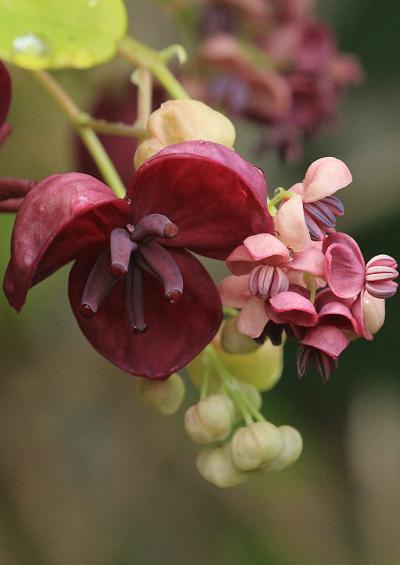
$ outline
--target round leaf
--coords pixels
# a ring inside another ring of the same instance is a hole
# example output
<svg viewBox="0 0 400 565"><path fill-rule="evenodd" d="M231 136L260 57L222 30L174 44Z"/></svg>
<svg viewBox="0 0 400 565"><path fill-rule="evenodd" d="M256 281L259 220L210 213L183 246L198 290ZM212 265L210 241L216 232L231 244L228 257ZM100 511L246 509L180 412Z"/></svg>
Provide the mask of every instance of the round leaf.
<svg viewBox="0 0 400 565"><path fill-rule="evenodd" d="M127 22L125 7L122 0L0 0L0 57L21 67L33 70L70 67L79 68L88 68L112 58L116 50L117 43L126 32Z"/></svg>

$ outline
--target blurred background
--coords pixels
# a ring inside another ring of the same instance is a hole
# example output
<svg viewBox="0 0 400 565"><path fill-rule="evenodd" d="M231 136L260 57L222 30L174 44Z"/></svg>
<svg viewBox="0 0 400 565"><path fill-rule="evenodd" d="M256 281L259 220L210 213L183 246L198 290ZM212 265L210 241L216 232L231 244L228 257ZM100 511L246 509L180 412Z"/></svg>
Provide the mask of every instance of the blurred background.
<svg viewBox="0 0 400 565"><path fill-rule="evenodd" d="M252 480L244 486L222 491L200 479L194 465L196 450L186 437L182 425L183 410L169 419L156 414L138 403L130 377L109 365L82 338L69 308L66 291L68 267L33 289L24 311L18 316L0 296L0 565L117 565L146 564L314 565L349 564L400 565L400 391L399 348L400 298L388 302L386 324L372 343L359 341L343 354L339 369L324 386L314 374L301 381L296 378L293 347L286 347L284 376L274 390L264 396L264 414L276 424L291 424L300 430L306 443L301 460L289 470ZM332 155L345 160L353 174L354 184L341 194L347 213L338 225L358 239L367 259L381 251L399 258L400 160L398 31L400 7L373 0L317 0L317 14L335 28L341 50L358 54L366 74L365 83L349 92L342 107L340 124L324 132L307 145L303 160L295 166L284 165L273 153L254 159L249 152L256 133L255 127L238 121L238 150L265 170L270 187L289 186L303 177L307 165L318 157ZM70 171L75 167L71 131L64 118L26 73L13 69L14 97L10 121L15 131L0 153L0 175L40 178L52 173ZM128 0L132 34L160 49L178 40L174 19L156 3ZM125 63L112 63L84 73L58 72L60 80L84 108L89 108L105 83L117 90L128 74ZM6 268L13 216L0 216L0 273ZM222 266L211 265L217 278L223 275Z"/></svg>

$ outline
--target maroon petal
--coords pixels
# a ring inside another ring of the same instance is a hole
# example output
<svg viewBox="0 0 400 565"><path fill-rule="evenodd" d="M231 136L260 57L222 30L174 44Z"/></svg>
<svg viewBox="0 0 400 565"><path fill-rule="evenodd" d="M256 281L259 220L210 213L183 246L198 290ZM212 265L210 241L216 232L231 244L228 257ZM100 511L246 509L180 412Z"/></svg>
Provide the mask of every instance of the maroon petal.
<svg viewBox="0 0 400 565"><path fill-rule="evenodd" d="M9 126L5 124L5 122L9 109L11 100L12 88L11 79L7 69L5 65L0 61L0 145L4 141L8 134L10 130Z"/></svg>
<svg viewBox="0 0 400 565"><path fill-rule="evenodd" d="M198 261L186 251L170 250L183 276L184 286L182 297L178 303L170 304L164 295L162 283L144 271L144 318L148 329L143 333L133 333L126 307L124 281L119 280L105 299L94 318L87 320L80 315L81 298L86 281L96 257L82 255L75 263L70 274L69 289L71 305L78 323L86 337L96 350L115 365L130 374L143 376L154 379L163 379L184 366L204 348L216 334L222 319L222 311L220 299L215 286L209 275Z"/></svg>
<svg viewBox="0 0 400 565"><path fill-rule="evenodd" d="M166 245L176 247L186 247L198 253L214 258L225 259L234 248L242 243L245 238L256 233L273 233L272 219L266 207L266 186L264 176L260 170L246 161L237 153L221 145L212 142L198 141L191 141L169 146L141 166L127 195L134 203L136 222L146 215L153 213L164 214L179 227L179 235Z"/></svg>
<svg viewBox="0 0 400 565"><path fill-rule="evenodd" d="M355 298L361 291L365 283L365 263L360 250L356 242L350 237L343 234L334 234L325 239L329 241L323 246L326 250L324 264L324 275L333 293L340 298Z"/></svg>
<svg viewBox="0 0 400 565"><path fill-rule="evenodd" d="M4 290L12 306L19 311L23 305L29 288L54 272L59 268L78 256L83 250L87 250L108 238L113 229L130 221L130 206L125 200L117 199L108 187L96 179L87 175L76 173L54 175L47 178L33 188L25 198L19 210L14 227L11 246L11 257L4 280Z"/></svg>

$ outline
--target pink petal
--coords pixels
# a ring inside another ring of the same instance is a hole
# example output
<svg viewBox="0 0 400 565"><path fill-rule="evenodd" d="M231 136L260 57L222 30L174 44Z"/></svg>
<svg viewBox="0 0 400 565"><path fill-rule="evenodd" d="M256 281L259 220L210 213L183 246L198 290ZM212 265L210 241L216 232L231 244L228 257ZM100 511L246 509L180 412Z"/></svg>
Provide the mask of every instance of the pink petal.
<svg viewBox="0 0 400 565"><path fill-rule="evenodd" d="M351 330L358 334L358 328L356 319L353 316L349 308L343 303L337 301L338 300L326 303L319 311L319 319L320 323L326 323L334 325L342 329Z"/></svg>
<svg viewBox="0 0 400 565"><path fill-rule="evenodd" d="M185 247L203 255L224 260L247 237L256 233L273 232L273 222L266 206L266 184L262 171L245 160L237 153L219 144L203 141L190 141L169 146L158 153L139 168L127 195L134 203L135 221L150 213L159 213L168 216L180 229L179 235L167 243L170 247Z"/></svg>
<svg viewBox="0 0 400 565"><path fill-rule="evenodd" d="M240 276L236 276L232 275L225 278L218 284L218 289L223 305L226 306L236 308L242 308L244 305L252 296L248 288L248 275Z"/></svg>
<svg viewBox="0 0 400 565"><path fill-rule="evenodd" d="M304 202L313 202L319 200L334 193L338 190L344 188L352 182L352 176L347 166L341 160L331 157L325 157L313 162L308 169L304 181L304 191L303 198Z"/></svg>
<svg viewBox="0 0 400 565"><path fill-rule="evenodd" d="M23 305L29 288L75 258L83 251L106 240L114 228L131 222L131 208L125 200L118 199L109 188L98 180L85 174L70 173L50 176L36 185L25 198L18 212L14 226L11 247L11 257L4 280L4 290L12 306L19 311Z"/></svg>
<svg viewBox="0 0 400 565"><path fill-rule="evenodd" d="M252 338L259 337L268 321L265 309L265 301L256 297L254 297L246 302L237 319L237 328L239 332Z"/></svg>
<svg viewBox="0 0 400 565"><path fill-rule="evenodd" d="M346 234L334 234L326 239L332 241L340 241L344 243L327 244L324 263L324 275L331 289L335 295L341 298L356 298L363 288L365 283L365 264L360 250L356 242L349 237L339 237Z"/></svg>
<svg viewBox="0 0 400 565"><path fill-rule="evenodd" d="M249 252L246 246L242 244L235 248L226 259L226 263L230 271L236 275L244 275L250 273L254 266L254 261Z"/></svg>
<svg viewBox="0 0 400 565"><path fill-rule="evenodd" d="M163 379L184 366L206 346L215 335L222 320L222 312L220 299L213 281L199 262L187 252L175 250L169 250L182 274L184 282L183 295L176 304L170 304L166 299L160 282L150 275L144 272L144 316L148 329L143 333L133 333L128 317L125 300L124 280L118 281L104 300L95 316L90 319L83 318L80 313L81 302L84 286L97 255L92 253L80 257L75 263L71 271L69 285L70 302L75 316L80 327L85 336L97 351L116 366L133 375L139 375L154 379Z"/></svg>
<svg viewBox="0 0 400 565"><path fill-rule="evenodd" d="M301 341L302 345L307 345L315 348L325 353L333 359L337 359L350 342L349 338L338 328L335 326L327 324L319 324L319 325L311 329Z"/></svg>
<svg viewBox="0 0 400 565"><path fill-rule="evenodd" d="M288 264L288 268L292 270L296 270L309 273L319 277L323 275L324 256L322 252L317 247L311 246L301 252L295 253L292 261Z"/></svg>
<svg viewBox="0 0 400 565"><path fill-rule="evenodd" d="M305 221L303 205L303 201L300 195L294 194L291 198L281 204L280 208L274 218L275 229L280 240L288 247L292 248L294 252L302 251L311 244L311 239Z"/></svg>
<svg viewBox="0 0 400 565"><path fill-rule="evenodd" d="M312 302L301 294L291 291L280 293L270 298L269 303L269 307L267 307L267 314L273 319L270 313L270 308L279 315L280 323L289 323L301 326L312 326L318 321L318 315Z"/></svg>
<svg viewBox="0 0 400 565"><path fill-rule="evenodd" d="M261 261L265 264L272 265L279 265L289 260L290 256L288 248L278 239L269 233L263 233L247 237L243 242L250 255L254 261Z"/></svg>

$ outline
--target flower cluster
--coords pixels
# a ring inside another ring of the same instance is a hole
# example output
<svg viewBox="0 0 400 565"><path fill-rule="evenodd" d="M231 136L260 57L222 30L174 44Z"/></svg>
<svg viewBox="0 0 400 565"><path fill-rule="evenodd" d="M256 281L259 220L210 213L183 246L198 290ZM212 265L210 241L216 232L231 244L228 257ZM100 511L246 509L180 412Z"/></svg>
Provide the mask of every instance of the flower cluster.
<svg viewBox="0 0 400 565"><path fill-rule="evenodd" d="M275 235L262 233L248 237L231 253L226 262L233 275L223 280L219 287L223 303L228 306L242 309L236 321L238 332L261 341L268 338L275 344L281 343L283 333L299 340L297 369L299 376L303 376L311 363L315 365L324 380L328 379L331 371L337 366L338 357L354 338L360 337L370 340L384 322L385 300L395 294L398 284L393 280L398 277L397 262L386 254L377 255L366 263L357 243L349 235L335 231L336 217L343 215L343 205L333 193L349 184L352 180L350 172L342 161L330 157L317 160L308 168L303 182L295 185L288 191L280 189L269 205L274 214Z"/></svg>
<svg viewBox="0 0 400 565"><path fill-rule="evenodd" d="M349 85L358 84L362 78L362 71L355 57L339 53L332 30L315 17L309 0L254 0L250 2L235 0L213 1L206 4L201 22L201 40L198 49L198 63L195 74L187 76L187 86L194 96L225 108L232 113L265 125L259 148L269 147L277 149L286 160L293 161L301 156L303 143L323 126L336 120L338 106L344 92Z"/></svg>

